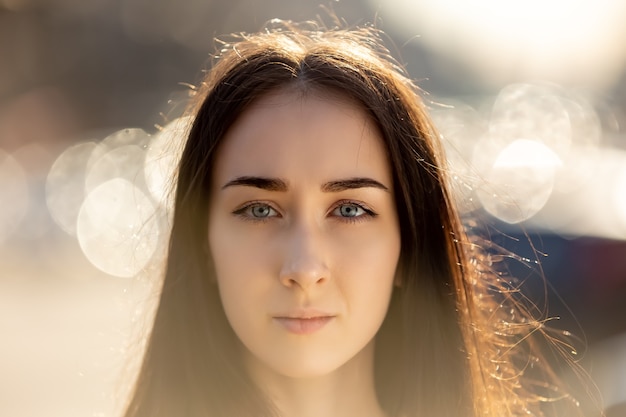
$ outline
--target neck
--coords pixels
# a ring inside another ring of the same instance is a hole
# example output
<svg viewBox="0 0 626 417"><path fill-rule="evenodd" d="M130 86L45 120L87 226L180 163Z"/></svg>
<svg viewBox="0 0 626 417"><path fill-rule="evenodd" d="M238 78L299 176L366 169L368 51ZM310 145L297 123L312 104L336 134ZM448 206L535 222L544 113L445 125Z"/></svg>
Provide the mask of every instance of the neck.
<svg viewBox="0 0 626 417"><path fill-rule="evenodd" d="M360 353L338 369L329 374L325 375L302 378L293 378L271 372L267 368L251 367L252 377L274 403L278 410L281 417L352 417L357 415L361 417L384 417L385 413L380 408L374 384L374 346L371 342Z"/></svg>

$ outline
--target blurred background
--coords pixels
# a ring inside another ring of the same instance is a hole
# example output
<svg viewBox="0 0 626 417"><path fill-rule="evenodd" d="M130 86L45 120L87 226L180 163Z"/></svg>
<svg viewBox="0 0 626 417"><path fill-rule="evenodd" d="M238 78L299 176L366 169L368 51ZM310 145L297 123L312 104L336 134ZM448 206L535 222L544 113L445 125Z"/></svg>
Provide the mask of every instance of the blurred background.
<svg viewBox="0 0 626 417"><path fill-rule="evenodd" d="M165 189L186 121L180 118L192 84L197 84L216 47L213 39L233 32L257 31L271 18L306 20L326 15L316 0L0 0L0 335L0 415L16 417L46 416L117 417L129 378L129 355L137 345L137 331L145 327L145 313L154 297L152 266L162 260L167 224ZM460 209L465 215L485 222L493 239L522 258L511 270L541 295L541 268L550 288L548 315L562 319L555 325L579 337L578 357L597 383L609 417L626 416L626 23L626 3L622 0L472 0L342 0L328 4L350 25L373 22L387 33L389 48L420 86L447 147Z"/></svg>

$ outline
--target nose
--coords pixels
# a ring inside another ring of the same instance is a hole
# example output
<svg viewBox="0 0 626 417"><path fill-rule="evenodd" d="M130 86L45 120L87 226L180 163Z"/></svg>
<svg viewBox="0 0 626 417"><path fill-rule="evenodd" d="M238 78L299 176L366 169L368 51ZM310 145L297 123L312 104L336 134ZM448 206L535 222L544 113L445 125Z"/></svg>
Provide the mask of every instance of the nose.
<svg viewBox="0 0 626 417"><path fill-rule="evenodd" d="M303 228L299 228L291 233L289 239L287 239L284 251L284 257L279 276L280 282L285 286L290 288L297 287L307 291L316 286L326 283L330 278L330 271L324 258L324 243L320 237L316 237L314 233Z"/></svg>

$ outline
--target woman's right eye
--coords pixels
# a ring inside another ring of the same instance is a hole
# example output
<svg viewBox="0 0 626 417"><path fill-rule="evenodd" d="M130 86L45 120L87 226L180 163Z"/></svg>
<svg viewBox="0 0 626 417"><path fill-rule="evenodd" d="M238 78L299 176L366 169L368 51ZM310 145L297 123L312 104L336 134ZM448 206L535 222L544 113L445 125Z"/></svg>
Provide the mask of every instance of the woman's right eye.
<svg viewBox="0 0 626 417"><path fill-rule="evenodd" d="M247 220L257 221L262 221L272 217L280 217L279 213L273 208L269 205L265 203L252 203L234 211L233 213Z"/></svg>

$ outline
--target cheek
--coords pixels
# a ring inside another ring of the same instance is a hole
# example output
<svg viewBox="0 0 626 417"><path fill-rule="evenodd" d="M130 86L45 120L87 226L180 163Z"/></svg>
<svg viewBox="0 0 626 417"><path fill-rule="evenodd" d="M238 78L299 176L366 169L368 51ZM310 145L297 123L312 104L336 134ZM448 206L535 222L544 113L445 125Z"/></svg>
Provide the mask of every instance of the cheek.
<svg viewBox="0 0 626 417"><path fill-rule="evenodd" d="M270 261L267 236L257 230L250 230L250 226L242 225L228 216L211 216L209 221L208 242L209 249L214 263L218 281L246 280L251 275L247 271L254 268L261 270L267 267Z"/></svg>
<svg viewBox="0 0 626 417"><path fill-rule="evenodd" d="M273 280L269 279L274 269L273 260L271 249L263 239L254 233L243 233L234 228L229 226L228 219L221 221L215 221L210 226L208 241L221 300L227 316L233 327L237 327L236 321L243 321L249 310L258 309L264 296L272 286Z"/></svg>
<svg viewBox="0 0 626 417"><path fill-rule="evenodd" d="M349 230L345 234L339 233L333 237L333 251L338 266L343 266L339 269L348 268L353 272L347 271L349 275L354 275L363 277L378 276L382 277L394 273L398 262L400 251L400 234L398 228L391 222L386 222L372 227L368 227L358 230Z"/></svg>
<svg viewBox="0 0 626 417"><path fill-rule="evenodd" d="M353 235L336 241L334 250L336 254L333 275L344 296L349 299L351 309L361 312L366 311L368 315L377 316L385 315L393 287L400 253L400 237L397 228L387 226L365 231L361 234Z"/></svg>

